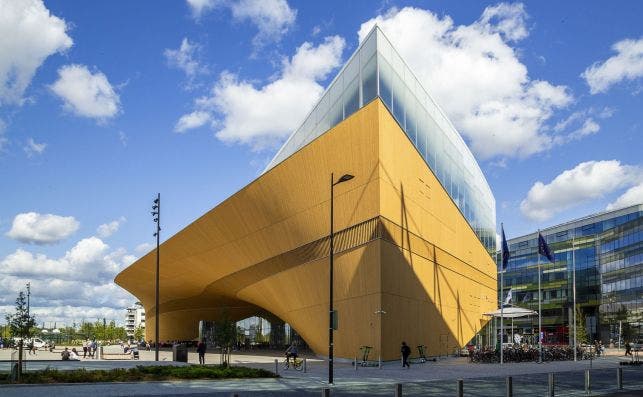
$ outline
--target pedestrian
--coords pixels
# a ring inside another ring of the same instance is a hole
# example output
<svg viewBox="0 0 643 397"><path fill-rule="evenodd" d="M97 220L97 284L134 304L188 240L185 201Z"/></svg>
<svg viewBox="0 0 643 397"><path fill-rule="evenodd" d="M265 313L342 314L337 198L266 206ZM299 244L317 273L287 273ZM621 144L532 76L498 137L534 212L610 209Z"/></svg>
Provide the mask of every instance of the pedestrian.
<svg viewBox="0 0 643 397"><path fill-rule="evenodd" d="M197 347L197 352L199 356L199 363L200 365L204 365L205 363L205 359L206 345L202 339L198 344Z"/></svg>
<svg viewBox="0 0 643 397"><path fill-rule="evenodd" d="M410 365L408 361L409 355L410 357L411 350L407 344L403 340L401 347L401 351L403 362L403 368L407 366L410 370Z"/></svg>
<svg viewBox="0 0 643 397"><path fill-rule="evenodd" d="M89 340L88 339L83 343L82 348L83 346L83 358L86 358L88 351L89 344Z"/></svg>
<svg viewBox="0 0 643 397"><path fill-rule="evenodd" d="M96 341L95 339L91 342L90 347L90 356L91 358L95 358L96 351L98 346Z"/></svg>
<svg viewBox="0 0 643 397"><path fill-rule="evenodd" d="M145 346L147 351L150 351L151 349L151 344L150 342L152 341L148 341Z"/></svg>
<svg viewBox="0 0 643 397"><path fill-rule="evenodd" d="M629 341L626 341L625 346L625 356L632 356L631 347L631 343L630 345Z"/></svg>

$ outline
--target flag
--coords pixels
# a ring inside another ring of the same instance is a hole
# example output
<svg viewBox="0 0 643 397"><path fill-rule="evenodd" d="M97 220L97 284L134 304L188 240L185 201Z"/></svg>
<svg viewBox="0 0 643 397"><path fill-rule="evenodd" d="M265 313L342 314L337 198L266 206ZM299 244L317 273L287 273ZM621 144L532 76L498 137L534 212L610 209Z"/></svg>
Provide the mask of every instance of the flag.
<svg viewBox="0 0 643 397"><path fill-rule="evenodd" d="M510 255L507 242L506 240L503 226L501 225L501 235L502 243L501 241L502 249L502 270L506 269Z"/></svg>
<svg viewBox="0 0 643 397"><path fill-rule="evenodd" d="M545 256L549 261L553 263L554 262L554 258L551 252L549 247L546 242L543 236L539 233L538 236L538 253Z"/></svg>
<svg viewBox="0 0 643 397"><path fill-rule="evenodd" d="M506 306L510 304L512 296L512 287L508 292L504 304Z"/></svg>

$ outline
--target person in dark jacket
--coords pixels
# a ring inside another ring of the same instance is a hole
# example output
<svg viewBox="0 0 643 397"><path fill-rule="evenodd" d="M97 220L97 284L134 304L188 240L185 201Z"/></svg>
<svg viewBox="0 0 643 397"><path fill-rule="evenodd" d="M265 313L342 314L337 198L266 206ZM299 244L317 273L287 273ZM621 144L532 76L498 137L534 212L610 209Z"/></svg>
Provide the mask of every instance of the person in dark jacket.
<svg viewBox="0 0 643 397"><path fill-rule="evenodd" d="M411 350L407 344L404 341L402 342L401 351L403 362L403 368L407 366L410 370L410 365L408 361L408 359L411 353Z"/></svg>
<svg viewBox="0 0 643 397"><path fill-rule="evenodd" d="M197 347L197 352L199 356L199 363L202 365L206 364L205 363L205 359L206 345L202 339L198 344Z"/></svg>

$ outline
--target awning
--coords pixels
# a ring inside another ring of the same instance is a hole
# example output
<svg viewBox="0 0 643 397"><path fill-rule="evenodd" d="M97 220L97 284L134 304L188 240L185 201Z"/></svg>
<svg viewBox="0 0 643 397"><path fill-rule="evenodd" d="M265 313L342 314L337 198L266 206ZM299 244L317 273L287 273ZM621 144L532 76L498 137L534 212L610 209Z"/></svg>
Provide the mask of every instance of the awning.
<svg viewBox="0 0 643 397"><path fill-rule="evenodd" d="M524 317L535 315L539 314L535 311L528 309L516 307L507 307L502 310L502 314L500 309L487 313L483 313L483 315L493 317L513 318Z"/></svg>

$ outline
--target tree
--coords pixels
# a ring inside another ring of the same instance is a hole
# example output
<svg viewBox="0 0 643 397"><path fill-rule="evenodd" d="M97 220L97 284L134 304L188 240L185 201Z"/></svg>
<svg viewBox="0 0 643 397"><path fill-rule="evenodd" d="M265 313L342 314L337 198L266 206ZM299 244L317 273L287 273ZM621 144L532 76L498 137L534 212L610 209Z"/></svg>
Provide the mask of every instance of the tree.
<svg viewBox="0 0 643 397"><path fill-rule="evenodd" d="M228 366L231 358L232 345L236 342L237 330L236 323L230 319L228 315L224 314L221 320L215 321L215 342L221 349L221 364L224 366Z"/></svg>
<svg viewBox="0 0 643 397"><path fill-rule="evenodd" d="M577 343L579 344L588 343L588 337L586 329L586 321L585 316L579 305L576 309L576 333Z"/></svg>
<svg viewBox="0 0 643 397"><path fill-rule="evenodd" d="M137 326L134 331L134 339L138 342L142 340L145 334L145 328L141 326Z"/></svg>
<svg viewBox="0 0 643 397"><path fill-rule="evenodd" d="M631 341L634 335L633 329L630 324L630 313L623 304L620 308L616 313L616 321L621 323L621 338L623 342L627 341Z"/></svg>
<svg viewBox="0 0 643 397"><path fill-rule="evenodd" d="M36 325L36 321L35 317L29 313L24 292L20 291L16 300L15 313L11 315L6 315L6 319L11 331L12 335L20 338L18 345L19 349L17 376L18 380L21 380L22 370L23 344L24 339L30 338L33 334Z"/></svg>

